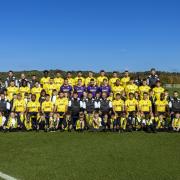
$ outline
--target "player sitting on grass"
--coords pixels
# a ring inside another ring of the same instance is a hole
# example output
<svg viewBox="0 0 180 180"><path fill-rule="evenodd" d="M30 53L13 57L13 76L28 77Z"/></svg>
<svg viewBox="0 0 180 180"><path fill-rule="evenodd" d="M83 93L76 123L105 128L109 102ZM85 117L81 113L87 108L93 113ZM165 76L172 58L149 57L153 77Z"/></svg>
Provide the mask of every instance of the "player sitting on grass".
<svg viewBox="0 0 180 180"><path fill-rule="evenodd" d="M64 118L67 124L67 129L70 133L72 131L73 127L73 122L71 116L71 112L67 111L69 112L66 112L65 117L66 118Z"/></svg>
<svg viewBox="0 0 180 180"><path fill-rule="evenodd" d="M94 112L94 114L90 122L91 126L91 131L96 131L94 132L102 131L103 130L102 123L102 118L100 116L98 111Z"/></svg>
<svg viewBox="0 0 180 180"><path fill-rule="evenodd" d="M103 132L104 131L110 131L111 127L111 123L108 113L104 114L104 115L102 119Z"/></svg>
<svg viewBox="0 0 180 180"><path fill-rule="evenodd" d="M175 132L179 132L180 130L180 114L178 113L176 113L174 119L172 121L172 130Z"/></svg>
<svg viewBox="0 0 180 180"><path fill-rule="evenodd" d="M85 122L86 122L84 113L82 111L79 115L79 118L76 122L76 131L81 132L83 132L85 129Z"/></svg>
<svg viewBox="0 0 180 180"><path fill-rule="evenodd" d="M4 113L0 111L0 131L4 130L5 129L6 117L2 114Z"/></svg>
<svg viewBox="0 0 180 180"><path fill-rule="evenodd" d="M146 124L145 116L144 113L137 112L132 120L133 131L134 130L136 131L145 130Z"/></svg>
<svg viewBox="0 0 180 180"><path fill-rule="evenodd" d="M49 131L53 132L54 131L58 130L59 124L59 115L56 113L52 114L54 113L50 113L49 123L50 123L49 127Z"/></svg>
<svg viewBox="0 0 180 180"><path fill-rule="evenodd" d="M123 112L120 120L120 131L122 132L126 131L127 121L126 114L127 113Z"/></svg>
<svg viewBox="0 0 180 180"><path fill-rule="evenodd" d="M6 128L7 129L11 132L15 132L15 131L19 130L18 121L18 120L15 113L13 112L11 112L9 117L8 120Z"/></svg>
<svg viewBox="0 0 180 180"><path fill-rule="evenodd" d="M151 132L155 133L156 132L155 121L153 113L152 114L151 112L150 117L147 121L146 119L146 132L151 133Z"/></svg>
<svg viewBox="0 0 180 180"><path fill-rule="evenodd" d="M159 115L155 117L155 120L156 124L155 122L156 130L159 132L164 132L166 130L165 121L165 116L162 114Z"/></svg>
<svg viewBox="0 0 180 180"><path fill-rule="evenodd" d="M45 115L44 113L39 113L37 121L37 131L40 130L45 130L45 124L46 120Z"/></svg>

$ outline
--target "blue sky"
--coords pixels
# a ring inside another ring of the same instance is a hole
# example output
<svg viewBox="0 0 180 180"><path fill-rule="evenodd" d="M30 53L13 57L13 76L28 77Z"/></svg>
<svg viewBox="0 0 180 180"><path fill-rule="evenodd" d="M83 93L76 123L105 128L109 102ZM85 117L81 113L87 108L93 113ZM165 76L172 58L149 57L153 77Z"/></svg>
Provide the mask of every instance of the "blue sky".
<svg viewBox="0 0 180 180"><path fill-rule="evenodd" d="M175 71L180 71L180 0L15 0L0 0L0 71L14 70L51 69L76 70L97 70L104 69L108 71L129 69L131 71L140 71L147 70L153 66L160 70Z"/></svg>

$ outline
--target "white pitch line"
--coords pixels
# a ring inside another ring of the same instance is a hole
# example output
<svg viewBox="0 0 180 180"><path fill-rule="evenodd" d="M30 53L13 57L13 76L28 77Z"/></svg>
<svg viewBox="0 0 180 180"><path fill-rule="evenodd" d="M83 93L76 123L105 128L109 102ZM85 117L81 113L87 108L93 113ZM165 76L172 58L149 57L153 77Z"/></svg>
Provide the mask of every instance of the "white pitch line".
<svg viewBox="0 0 180 180"><path fill-rule="evenodd" d="M17 179L13 177L3 173L0 171L0 178L4 179L5 180L17 180Z"/></svg>

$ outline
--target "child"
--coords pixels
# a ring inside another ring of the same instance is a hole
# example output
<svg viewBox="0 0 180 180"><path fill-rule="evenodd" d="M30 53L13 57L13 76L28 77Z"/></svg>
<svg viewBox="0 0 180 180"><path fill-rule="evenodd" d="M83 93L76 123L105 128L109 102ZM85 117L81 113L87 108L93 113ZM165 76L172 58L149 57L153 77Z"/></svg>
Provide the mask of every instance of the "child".
<svg viewBox="0 0 180 180"><path fill-rule="evenodd" d="M176 113L175 116L175 117L172 122L172 128L174 132L179 132L180 130L180 113Z"/></svg>
<svg viewBox="0 0 180 180"><path fill-rule="evenodd" d="M6 117L4 116L3 112L0 111L0 131L4 130L5 128Z"/></svg>
<svg viewBox="0 0 180 180"><path fill-rule="evenodd" d="M24 125L27 131L31 131L32 129L32 123L29 117L27 116L25 116L24 123Z"/></svg>
<svg viewBox="0 0 180 180"><path fill-rule="evenodd" d="M52 132L58 130L59 124L59 118L57 113L52 114L51 112L50 117L50 125L49 130Z"/></svg>
<svg viewBox="0 0 180 180"><path fill-rule="evenodd" d="M127 123L126 113L124 112L122 112L122 117L120 119L120 130L121 132L126 131L126 127Z"/></svg>
<svg viewBox="0 0 180 180"><path fill-rule="evenodd" d="M108 98L107 99L112 102L114 98L114 93L112 92L110 92L110 94Z"/></svg>
<svg viewBox="0 0 180 180"><path fill-rule="evenodd" d="M93 118L92 119L92 131L101 131L103 128L101 122L102 124L102 120L99 114L100 113L96 111L94 114Z"/></svg>
<svg viewBox="0 0 180 180"><path fill-rule="evenodd" d="M85 115L82 113L80 113L79 116L79 118L76 123L76 131L77 131L81 132L84 131L85 127Z"/></svg>
<svg viewBox="0 0 180 180"><path fill-rule="evenodd" d="M16 116L14 112L11 112L9 117L8 120L7 125L7 129L12 132L19 130L18 129L18 121Z"/></svg>
<svg viewBox="0 0 180 180"><path fill-rule="evenodd" d="M160 132L164 131L165 130L165 126L164 115L162 114L161 113L158 117L157 115L155 119L156 123L156 130Z"/></svg>
<svg viewBox="0 0 180 180"><path fill-rule="evenodd" d="M106 112L106 115L105 113L102 119L102 123L103 129L104 131L109 130L110 130L111 122L109 118L109 116Z"/></svg>
<svg viewBox="0 0 180 180"><path fill-rule="evenodd" d="M63 113L58 113L59 123L58 124L58 128L63 131L66 130L68 122L67 124L67 122L65 118L64 119L64 114L66 113L61 114Z"/></svg>
<svg viewBox="0 0 180 180"><path fill-rule="evenodd" d="M44 113L40 113L38 116L37 126L37 130L45 130L45 120L46 122L45 114Z"/></svg>
<svg viewBox="0 0 180 180"><path fill-rule="evenodd" d="M136 131L138 131L145 128L146 126L146 122L145 115L146 114L142 113L137 112L137 113L133 119L132 124L133 122L133 129Z"/></svg>
<svg viewBox="0 0 180 180"><path fill-rule="evenodd" d="M52 92L52 94L51 101L55 104L56 101L58 96L58 93L56 89L55 88Z"/></svg>
<svg viewBox="0 0 180 180"><path fill-rule="evenodd" d="M72 123L73 125L72 121L71 114L72 113L68 112L65 114L65 120L67 124L67 129L70 133L71 132L73 128Z"/></svg>
<svg viewBox="0 0 180 180"><path fill-rule="evenodd" d="M151 113L150 117L146 122L146 131L149 133L154 132L155 133L156 132L154 123L155 119L153 113Z"/></svg>

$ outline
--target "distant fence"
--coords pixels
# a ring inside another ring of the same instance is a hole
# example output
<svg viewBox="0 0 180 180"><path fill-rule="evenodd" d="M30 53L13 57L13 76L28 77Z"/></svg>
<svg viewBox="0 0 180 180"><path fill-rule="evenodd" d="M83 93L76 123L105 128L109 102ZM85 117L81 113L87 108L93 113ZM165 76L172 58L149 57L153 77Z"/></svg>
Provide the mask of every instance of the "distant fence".
<svg viewBox="0 0 180 180"><path fill-rule="evenodd" d="M164 84L164 87L167 88L180 88L180 84Z"/></svg>

